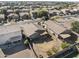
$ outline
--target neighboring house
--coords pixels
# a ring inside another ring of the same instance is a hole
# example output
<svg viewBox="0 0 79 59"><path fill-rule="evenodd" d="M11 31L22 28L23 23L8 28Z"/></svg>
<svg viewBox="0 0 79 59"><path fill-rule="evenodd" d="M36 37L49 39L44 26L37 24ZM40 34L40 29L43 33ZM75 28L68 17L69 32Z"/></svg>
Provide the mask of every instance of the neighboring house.
<svg viewBox="0 0 79 59"><path fill-rule="evenodd" d="M32 8L40 8L40 5L32 5Z"/></svg>
<svg viewBox="0 0 79 59"><path fill-rule="evenodd" d="M21 9L21 12L30 12L30 9Z"/></svg>
<svg viewBox="0 0 79 59"><path fill-rule="evenodd" d="M49 10L49 16L54 16L59 15L59 11L57 10Z"/></svg>
<svg viewBox="0 0 79 59"><path fill-rule="evenodd" d="M70 15L71 13L70 9L67 9L66 11L65 9L66 15Z"/></svg>
<svg viewBox="0 0 79 59"><path fill-rule="evenodd" d="M69 10L71 11L71 15L77 14L77 9L71 9L73 10Z"/></svg>
<svg viewBox="0 0 79 59"><path fill-rule="evenodd" d="M30 6L28 5L24 7L27 9L30 9Z"/></svg>
<svg viewBox="0 0 79 59"><path fill-rule="evenodd" d="M14 43L15 45L17 44L13 42L17 42L22 40L22 36L20 27L17 25L8 25L6 26L1 26L0 29L0 48L5 49L9 47L13 47L12 46Z"/></svg>
<svg viewBox="0 0 79 59"><path fill-rule="evenodd" d="M24 34L31 39L39 38L40 36L40 34L43 29L39 29L35 24L31 23L26 23L26 24L22 26L23 30L24 30Z"/></svg>
<svg viewBox="0 0 79 59"><path fill-rule="evenodd" d="M61 33L63 33L63 32L67 32L67 29L50 20L47 21L44 23L44 25L47 32L52 36L52 38L55 38L55 39L59 37L61 35ZM62 34L62 35L65 35L65 34ZM68 36L65 36L68 37ZM68 34L69 34L69 33ZM67 34L66 34L67 35Z"/></svg>
<svg viewBox="0 0 79 59"><path fill-rule="evenodd" d="M25 8L25 6L19 6L19 9L21 9Z"/></svg>
<svg viewBox="0 0 79 59"><path fill-rule="evenodd" d="M61 10L59 13L60 16L64 16L65 15Z"/></svg>
<svg viewBox="0 0 79 59"><path fill-rule="evenodd" d="M79 14L79 7L77 10L77 14Z"/></svg>
<svg viewBox="0 0 79 59"><path fill-rule="evenodd" d="M12 7L8 6L4 6L5 9L10 9Z"/></svg>
<svg viewBox="0 0 79 59"><path fill-rule="evenodd" d="M70 14L73 15L75 14L75 12L72 8L72 10L70 10Z"/></svg>
<svg viewBox="0 0 79 59"><path fill-rule="evenodd" d="M2 10L6 9L6 7L2 6L0 8Z"/></svg>
<svg viewBox="0 0 79 59"><path fill-rule="evenodd" d="M46 30L48 30L49 34L53 37L55 36L57 38L62 39L67 42L70 43L75 43L76 39L78 38L77 35L67 28L63 25L61 24L56 23L58 22L54 22L50 20L49 20L45 22ZM65 23L65 25L66 25L66 24Z"/></svg>
<svg viewBox="0 0 79 59"><path fill-rule="evenodd" d="M13 13L14 11L10 9L8 9L7 12L7 14Z"/></svg>
<svg viewBox="0 0 79 59"><path fill-rule="evenodd" d="M20 18L19 17L16 13L12 13L7 16L9 21L11 21L13 19L15 21L16 21Z"/></svg>
<svg viewBox="0 0 79 59"><path fill-rule="evenodd" d="M75 8L73 9L61 9L61 10L65 15L69 14L74 15L74 14L78 14L79 10Z"/></svg>
<svg viewBox="0 0 79 59"><path fill-rule="evenodd" d="M19 9L14 9L14 12L17 13L17 12L21 12L21 10Z"/></svg>
<svg viewBox="0 0 79 59"><path fill-rule="evenodd" d="M61 10L66 16L66 10L68 9L61 9Z"/></svg>
<svg viewBox="0 0 79 59"><path fill-rule="evenodd" d="M20 14L20 19L29 19L30 17L29 13L25 12L18 13Z"/></svg>
<svg viewBox="0 0 79 59"><path fill-rule="evenodd" d="M58 35L63 32L67 30L61 26L50 20L49 20L45 22L45 24L47 28L48 29L54 33L51 34L56 33L54 34Z"/></svg>
<svg viewBox="0 0 79 59"><path fill-rule="evenodd" d="M0 23L2 23L5 19L4 14L0 14Z"/></svg>
<svg viewBox="0 0 79 59"><path fill-rule="evenodd" d="M14 9L19 9L19 6L14 6Z"/></svg>

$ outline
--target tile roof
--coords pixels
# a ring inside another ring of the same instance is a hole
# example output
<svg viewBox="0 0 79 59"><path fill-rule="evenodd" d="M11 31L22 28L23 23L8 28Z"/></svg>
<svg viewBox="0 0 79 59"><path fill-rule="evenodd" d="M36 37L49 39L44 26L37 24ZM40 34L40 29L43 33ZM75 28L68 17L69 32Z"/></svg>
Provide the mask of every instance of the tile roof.
<svg viewBox="0 0 79 59"><path fill-rule="evenodd" d="M47 28L51 29L54 33L59 34L65 31L66 29L63 27L50 20L47 20L49 21L45 21L47 22L45 23L47 27Z"/></svg>

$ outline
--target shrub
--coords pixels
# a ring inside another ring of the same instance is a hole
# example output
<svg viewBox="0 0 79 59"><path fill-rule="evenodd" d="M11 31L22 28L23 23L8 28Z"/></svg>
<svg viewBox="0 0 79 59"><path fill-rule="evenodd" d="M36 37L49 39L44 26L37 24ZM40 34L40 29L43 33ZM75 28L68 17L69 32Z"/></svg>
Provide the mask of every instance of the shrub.
<svg viewBox="0 0 79 59"><path fill-rule="evenodd" d="M63 42L61 45L62 48L64 49L68 47L69 47L70 44L66 42Z"/></svg>
<svg viewBox="0 0 79 59"><path fill-rule="evenodd" d="M57 53L59 49L55 47L52 47L52 51L55 53Z"/></svg>
<svg viewBox="0 0 79 59"><path fill-rule="evenodd" d="M47 53L48 56L51 56L52 55L52 51L50 50L48 50Z"/></svg>
<svg viewBox="0 0 79 59"><path fill-rule="evenodd" d="M71 29L76 32L79 33L79 22L77 21L76 21L71 24L72 26L72 28Z"/></svg>

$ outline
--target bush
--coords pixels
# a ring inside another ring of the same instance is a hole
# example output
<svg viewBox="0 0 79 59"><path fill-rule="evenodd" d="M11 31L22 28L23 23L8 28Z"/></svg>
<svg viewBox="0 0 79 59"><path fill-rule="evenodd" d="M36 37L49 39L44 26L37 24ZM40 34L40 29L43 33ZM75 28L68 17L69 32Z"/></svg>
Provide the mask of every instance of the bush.
<svg viewBox="0 0 79 59"><path fill-rule="evenodd" d="M51 56L52 55L52 51L50 50L48 50L47 53L48 56Z"/></svg>
<svg viewBox="0 0 79 59"><path fill-rule="evenodd" d="M55 47L52 47L52 51L55 53L57 53L59 49Z"/></svg>
<svg viewBox="0 0 79 59"><path fill-rule="evenodd" d="M79 33L79 22L77 21L76 21L71 24L72 26L72 28L71 29L76 32Z"/></svg>
<svg viewBox="0 0 79 59"><path fill-rule="evenodd" d="M64 50L66 48L69 47L70 44L66 42L63 42L61 46Z"/></svg>

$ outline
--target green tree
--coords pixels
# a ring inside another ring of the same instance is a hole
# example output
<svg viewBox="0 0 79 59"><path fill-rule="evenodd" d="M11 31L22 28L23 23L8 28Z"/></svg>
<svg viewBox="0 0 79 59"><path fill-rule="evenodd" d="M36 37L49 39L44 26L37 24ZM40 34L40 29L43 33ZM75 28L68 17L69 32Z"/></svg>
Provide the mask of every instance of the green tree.
<svg viewBox="0 0 79 59"><path fill-rule="evenodd" d="M45 8L41 8L37 10L37 16L40 17L45 17L46 21L48 18L48 10Z"/></svg>
<svg viewBox="0 0 79 59"><path fill-rule="evenodd" d="M25 45L29 44L29 42L27 38L24 42Z"/></svg>
<svg viewBox="0 0 79 59"><path fill-rule="evenodd" d="M79 22L77 21L76 21L71 24L72 26L72 28L71 29L76 32L79 33Z"/></svg>
<svg viewBox="0 0 79 59"><path fill-rule="evenodd" d="M70 46L70 44L66 42L63 42L61 45L62 48L64 49Z"/></svg>

